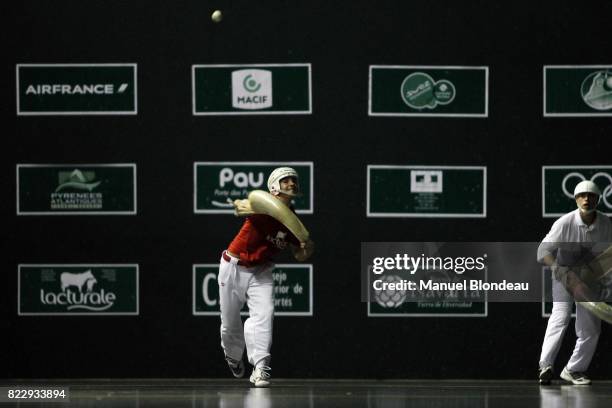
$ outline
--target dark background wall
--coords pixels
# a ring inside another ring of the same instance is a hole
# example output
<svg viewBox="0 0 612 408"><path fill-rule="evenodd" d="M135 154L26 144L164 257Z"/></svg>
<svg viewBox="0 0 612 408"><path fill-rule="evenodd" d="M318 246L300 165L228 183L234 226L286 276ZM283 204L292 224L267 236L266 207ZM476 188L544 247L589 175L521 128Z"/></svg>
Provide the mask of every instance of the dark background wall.
<svg viewBox="0 0 612 408"><path fill-rule="evenodd" d="M360 241L540 241L554 220L541 218L540 176L542 164L610 164L610 118L546 119L542 117L542 65L547 64L610 64L610 2L528 1L377 1L133 1L24 1L2 4L3 60L1 80L4 88L2 147L2 290L1 328L5 344L0 373L4 378L103 377L228 377L218 342L218 318L192 316L191 269L194 263L215 262L241 223L230 215L194 215L193 210L193 161L314 161L315 213L303 217L318 245L314 263L314 317L276 318L273 352L274 375L282 377L473 378L533 378L546 321L540 317L540 304L489 304L489 318L405 318L367 319L365 304L359 302L359 257ZM18 263L69 263L138 263L140 267L140 317L17 317L16 272ZM366 164L483 165L488 168L488 213L486 219L369 219L365 217ZM138 63L138 116L16 117L15 112L15 63L104 63L110 62ZM15 164L20 163L127 163L138 164L138 216L19 217L15 215ZM488 65L490 70L489 118L483 119L367 117L367 80L369 64L412 65ZM218 63L287 63L312 62L313 115L296 116L194 117L191 113L190 65ZM605 325L591 371L594 377L612 378L612 331ZM212 24L209 14L217 7L226 13L223 23ZM559 356L570 357L570 337Z"/></svg>

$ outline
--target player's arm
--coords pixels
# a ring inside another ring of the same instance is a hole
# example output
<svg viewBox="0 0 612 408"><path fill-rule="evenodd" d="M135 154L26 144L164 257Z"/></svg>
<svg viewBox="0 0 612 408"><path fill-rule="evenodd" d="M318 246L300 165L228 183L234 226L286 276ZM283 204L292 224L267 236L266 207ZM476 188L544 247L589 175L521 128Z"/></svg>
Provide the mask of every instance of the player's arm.
<svg viewBox="0 0 612 408"><path fill-rule="evenodd" d="M567 266L559 266L556 259L560 244L561 244L563 228L559 220L557 220L553 225L549 232L540 244L537 251L537 260L542 264L548 266L551 270L555 279L563 283L568 288L568 274L570 270Z"/></svg>
<svg viewBox="0 0 612 408"><path fill-rule="evenodd" d="M538 248L538 255L537 253L538 262L551 268L553 274L557 280L562 281L564 276L567 275L569 268L558 266L556 256L559 249L559 242L555 242L555 239L560 239L558 234L552 234L552 229L551 231L540 244Z"/></svg>
<svg viewBox="0 0 612 408"><path fill-rule="evenodd" d="M549 232L540 244L537 251L537 261L548 266L554 266L556 259L556 255L563 238L563 227L560 221L558 219L553 225Z"/></svg>
<svg viewBox="0 0 612 408"><path fill-rule="evenodd" d="M551 266L555 265L556 258L551 254L547 254L543 256L540 261L541 263L547 266Z"/></svg>
<svg viewBox="0 0 612 408"><path fill-rule="evenodd" d="M296 260L300 262L303 262L310 258L314 251L314 242L309 239L305 242L301 242L299 247L294 245L291 245L292 252Z"/></svg>

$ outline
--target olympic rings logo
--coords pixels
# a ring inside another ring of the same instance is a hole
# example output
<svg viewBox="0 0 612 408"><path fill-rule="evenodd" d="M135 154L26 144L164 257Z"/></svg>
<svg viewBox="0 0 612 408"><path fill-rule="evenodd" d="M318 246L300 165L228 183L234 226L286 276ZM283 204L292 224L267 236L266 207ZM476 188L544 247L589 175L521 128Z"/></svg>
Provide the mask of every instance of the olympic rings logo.
<svg viewBox="0 0 612 408"><path fill-rule="evenodd" d="M608 181L608 185L603 189L602 194L599 201L603 201L604 205L612 210L612 202L608 201L608 198L612 196L612 175L605 172L598 172L593 175L589 180L595 182L596 179L600 179L602 178ZM567 189L567 184L569 179L576 178L580 180L577 182L585 181L586 177L582 174L578 172L571 172L566 175L561 183L563 192L568 198L574 198L573 194Z"/></svg>

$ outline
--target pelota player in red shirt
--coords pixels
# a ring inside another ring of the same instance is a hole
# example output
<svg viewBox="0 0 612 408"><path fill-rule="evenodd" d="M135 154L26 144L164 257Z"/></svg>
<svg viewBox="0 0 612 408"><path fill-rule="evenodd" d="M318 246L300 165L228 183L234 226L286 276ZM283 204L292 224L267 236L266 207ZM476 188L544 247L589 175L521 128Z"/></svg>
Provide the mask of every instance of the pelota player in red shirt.
<svg viewBox="0 0 612 408"><path fill-rule="evenodd" d="M242 356L246 345L248 361L254 368L249 380L257 387L268 387L270 378L270 349L272 342L272 328L274 309L272 272L275 266L271 261L279 252L289 246L292 250L296 260L302 262L309 258L313 251L313 241L301 242L281 223L270 216L251 212L239 232L221 256L218 279L221 316L221 344L228 364L234 376L240 378L245 374L245 367ZM269 192L276 198L292 209L291 200L299 194L298 173L290 167L280 167L271 172L267 184ZM249 318L242 324L240 311L246 301L249 311ZM234 204L239 215L245 213L238 210L241 200L235 200Z"/></svg>

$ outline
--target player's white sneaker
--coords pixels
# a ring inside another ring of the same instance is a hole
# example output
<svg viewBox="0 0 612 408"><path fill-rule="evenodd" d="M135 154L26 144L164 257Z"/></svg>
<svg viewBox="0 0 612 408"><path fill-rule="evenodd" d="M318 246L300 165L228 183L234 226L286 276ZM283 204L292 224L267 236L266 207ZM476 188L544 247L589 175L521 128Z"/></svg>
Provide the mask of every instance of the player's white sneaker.
<svg viewBox="0 0 612 408"><path fill-rule="evenodd" d="M250 382L253 383L257 387L268 387L270 384L270 372L271 368L267 366L261 366L259 367L255 367L250 377Z"/></svg>
<svg viewBox="0 0 612 408"><path fill-rule="evenodd" d="M225 358L232 373L234 377L238 378L242 378L244 376L245 372L245 366L243 361L241 360L235 360L231 358L226 356Z"/></svg>
<svg viewBox="0 0 612 408"><path fill-rule="evenodd" d="M584 373L578 372L571 372L565 367L559 376L564 380L570 382L575 385L590 385L591 381Z"/></svg>

